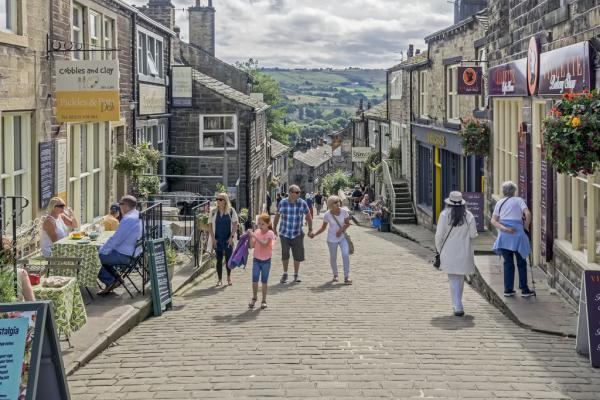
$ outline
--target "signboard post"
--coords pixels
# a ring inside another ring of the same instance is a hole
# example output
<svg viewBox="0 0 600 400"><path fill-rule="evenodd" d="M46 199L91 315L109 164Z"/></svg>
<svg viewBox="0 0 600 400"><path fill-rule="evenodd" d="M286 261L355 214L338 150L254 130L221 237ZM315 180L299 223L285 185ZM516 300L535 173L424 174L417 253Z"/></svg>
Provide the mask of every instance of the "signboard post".
<svg viewBox="0 0 600 400"><path fill-rule="evenodd" d="M581 354L588 355L592 366L596 368L600 366L600 271L594 270L588 270L583 272L582 277L578 322L577 326L576 351Z"/></svg>
<svg viewBox="0 0 600 400"><path fill-rule="evenodd" d="M464 192L463 197L466 202L466 206L468 210L472 213L475 219L478 233L484 231L484 193L480 192Z"/></svg>
<svg viewBox="0 0 600 400"><path fill-rule="evenodd" d="M70 396L62 361L61 351L54 323L53 311L50 302L32 302L0 304L0 400L13 400L17 399L34 400L69 400Z"/></svg>
<svg viewBox="0 0 600 400"><path fill-rule="evenodd" d="M369 156L373 150L371 147L352 147L352 162L355 163L362 163L366 162Z"/></svg>
<svg viewBox="0 0 600 400"><path fill-rule="evenodd" d="M192 67L173 66L172 69L172 107L192 107Z"/></svg>
<svg viewBox="0 0 600 400"><path fill-rule="evenodd" d="M54 159L54 147L53 145L54 141L50 140L51 141L39 142L39 179L40 201L40 206L42 209L46 208L50 200L54 194L55 182Z"/></svg>
<svg viewBox="0 0 600 400"><path fill-rule="evenodd" d="M160 316L164 310L172 307L172 300L171 283L169 279L165 243L164 239L147 241L147 249L149 253L149 267L152 285L152 293L154 316Z"/></svg>
<svg viewBox="0 0 600 400"><path fill-rule="evenodd" d="M458 67L458 82L457 93L460 95L481 95L482 91L482 67Z"/></svg>

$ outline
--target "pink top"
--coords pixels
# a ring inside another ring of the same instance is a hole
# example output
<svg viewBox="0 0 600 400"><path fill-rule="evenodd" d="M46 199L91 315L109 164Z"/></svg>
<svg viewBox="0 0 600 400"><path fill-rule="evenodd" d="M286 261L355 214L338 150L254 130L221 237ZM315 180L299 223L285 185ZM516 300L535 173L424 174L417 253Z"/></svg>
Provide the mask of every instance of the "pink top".
<svg viewBox="0 0 600 400"><path fill-rule="evenodd" d="M273 245L276 237L273 231L269 230L264 235L260 229L256 229L254 233L257 239L262 240L271 239L267 245L264 245L255 240L253 257L259 260L268 260L272 258Z"/></svg>

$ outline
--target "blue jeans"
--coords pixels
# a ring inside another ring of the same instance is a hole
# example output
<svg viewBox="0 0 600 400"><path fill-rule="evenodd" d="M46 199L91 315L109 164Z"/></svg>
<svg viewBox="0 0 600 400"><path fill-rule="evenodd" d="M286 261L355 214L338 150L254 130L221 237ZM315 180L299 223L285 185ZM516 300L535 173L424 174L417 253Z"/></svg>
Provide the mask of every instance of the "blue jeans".
<svg viewBox="0 0 600 400"><path fill-rule="evenodd" d="M267 284L271 266L271 259L267 260L260 260L255 258L253 259L252 278L252 282L257 284L260 280L263 284Z"/></svg>
<svg viewBox="0 0 600 400"><path fill-rule="evenodd" d="M498 249L504 260L504 292L509 293L514 291L514 278L515 271L514 258L516 255L519 280L519 288L524 292L529 292L527 280L527 261L517 252L505 249Z"/></svg>
<svg viewBox="0 0 600 400"><path fill-rule="evenodd" d="M115 270L115 266L119 265L128 265L131 261L131 257L118 252L113 250L106 254L99 254L100 262L101 260L102 267L98 275L98 277L104 284L108 285L112 284L116 280L115 275L117 273Z"/></svg>

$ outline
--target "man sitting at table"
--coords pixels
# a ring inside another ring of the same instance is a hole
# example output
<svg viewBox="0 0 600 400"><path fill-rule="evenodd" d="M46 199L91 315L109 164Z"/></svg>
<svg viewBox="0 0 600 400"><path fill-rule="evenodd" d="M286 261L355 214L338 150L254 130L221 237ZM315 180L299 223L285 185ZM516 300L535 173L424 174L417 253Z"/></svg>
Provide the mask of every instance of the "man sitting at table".
<svg viewBox="0 0 600 400"><path fill-rule="evenodd" d="M110 207L109 214L103 217L102 221L105 231L116 231L119 225L120 207L119 203L113 203Z"/></svg>
<svg viewBox="0 0 600 400"><path fill-rule="evenodd" d="M136 249L136 243L142 236L142 224L140 220L139 213L136 209L137 199L132 196L128 195L123 197L119 203L122 219L117 229L111 238L100 248L99 253L102 268L98 276L101 281L106 285L105 289L98 293L100 296L106 294L118 287L120 283L116 276L115 266L128 265L135 250L137 255L141 249Z"/></svg>

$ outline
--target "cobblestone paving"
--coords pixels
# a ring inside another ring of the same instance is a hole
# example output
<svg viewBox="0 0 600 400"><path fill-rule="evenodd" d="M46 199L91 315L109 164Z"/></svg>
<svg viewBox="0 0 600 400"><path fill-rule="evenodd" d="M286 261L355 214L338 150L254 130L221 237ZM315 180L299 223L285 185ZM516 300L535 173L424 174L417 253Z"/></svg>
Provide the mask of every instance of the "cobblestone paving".
<svg viewBox="0 0 600 400"><path fill-rule="evenodd" d="M574 340L530 332L516 326L469 287L465 287L465 318L452 317L446 276L429 265L430 253L417 245L392 234L381 234L365 228L351 227L357 252L351 259L354 287L327 283L331 278L324 235L308 242L307 259L301 271L303 283L279 285L281 263L277 259L273 264L268 310L247 311L247 303L250 297L250 270L235 271L233 287L215 289L213 279L197 285L175 299L177 309L143 323L69 379L73 399L139 399L292 398L365 399L371 398L588 399L600 399L600 373L592 369L586 359L574 353Z"/></svg>

